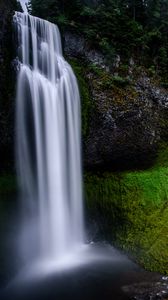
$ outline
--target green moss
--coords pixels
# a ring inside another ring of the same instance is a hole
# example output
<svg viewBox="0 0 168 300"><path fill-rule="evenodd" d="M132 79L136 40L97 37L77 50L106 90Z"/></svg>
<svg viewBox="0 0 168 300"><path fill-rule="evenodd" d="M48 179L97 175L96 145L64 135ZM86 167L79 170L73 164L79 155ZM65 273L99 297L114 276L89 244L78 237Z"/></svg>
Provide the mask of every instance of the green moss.
<svg viewBox="0 0 168 300"><path fill-rule="evenodd" d="M10 174L2 174L4 175L0 175L0 197L2 197L8 194L16 193L16 179L14 175Z"/></svg>
<svg viewBox="0 0 168 300"><path fill-rule="evenodd" d="M78 81L81 98L82 106L81 110L82 114L82 132L83 136L86 136L88 131L88 127L90 114L91 104L90 94L88 82L87 82L85 74L86 67L84 63L76 59L68 59L68 60L72 67L74 71Z"/></svg>
<svg viewBox="0 0 168 300"><path fill-rule="evenodd" d="M105 173L101 176L90 174L85 175L86 197L87 205L93 215L98 214L101 221L101 229L105 235L117 245L133 255L143 266L151 270L159 271L168 274L168 159L166 159L167 150L163 150L159 155L155 165L151 169L140 171L131 171L116 173Z"/></svg>
<svg viewBox="0 0 168 300"><path fill-rule="evenodd" d="M116 86L124 88L125 87L130 84L130 80L126 78L124 78L120 76L114 76L113 78L113 82Z"/></svg>
<svg viewBox="0 0 168 300"><path fill-rule="evenodd" d="M95 63L90 63L88 66L89 71L93 72L95 75L102 77L104 75L105 71L101 68L100 67L100 66Z"/></svg>
<svg viewBox="0 0 168 300"><path fill-rule="evenodd" d="M166 81L163 82L163 81L160 83L163 88L168 89L168 80Z"/></svg>
<svg viewBox="0 0 168 300"><path fill-rule="evenodd" d="M106 70L99 67L95 64L91 64L87 66L88 70L90 73L90 79L92 87L94 94L99 96L103 94L105 101L101 101L101 107L100 105L101 113L103 109L105 112L112 104L115 105L116 109L114 109L112 113L115 119L115 112L119 109L123 110L124 112L128 111L128 101L132 105L137 104L138 94L132 81L125 77L119 76L114 76L109 72ZM98 105L99 107L99 102L95 102L95 105L99 110Z"/></svg>

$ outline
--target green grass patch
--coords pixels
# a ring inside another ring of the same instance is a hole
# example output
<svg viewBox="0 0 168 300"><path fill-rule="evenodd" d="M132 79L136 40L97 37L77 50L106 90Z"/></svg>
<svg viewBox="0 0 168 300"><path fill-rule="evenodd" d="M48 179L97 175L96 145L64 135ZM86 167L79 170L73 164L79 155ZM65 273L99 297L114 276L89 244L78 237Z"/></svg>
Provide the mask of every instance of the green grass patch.
<svg viewBox="0 0 168 300"><path fill-rule="evenodd" d="M99 214L101 222L101 228L105 236L112 241L118 246L134 256L142 265L148 269L168 274L168 161L167 157L168 151L165 149L160 152L155 165L149 169L141 171L129 171L117 173L105 173L101 175L86 174L85 179L85 185L87 206L90 210L92 215Z"/></svg>

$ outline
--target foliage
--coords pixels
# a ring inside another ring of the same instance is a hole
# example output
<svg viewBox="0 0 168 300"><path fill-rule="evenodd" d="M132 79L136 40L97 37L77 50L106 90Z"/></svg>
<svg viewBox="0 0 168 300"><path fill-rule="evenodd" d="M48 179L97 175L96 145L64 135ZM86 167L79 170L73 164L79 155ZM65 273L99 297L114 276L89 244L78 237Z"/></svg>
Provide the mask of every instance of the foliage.
<svg viewBox="0 0 168 300"><path fill-rule="evenodd" d="M70 59L69 62L71 65L76 75L78 81L81 99L82 109L81 108L82 118L82 132L83 136L86 136L88 132L88 128L90 113L91 106L90 93L87 81L85 79L85 67L82 63L80 64L78 60L72 59Z"/></svg>
<svg viewBox="0 0 168 300"><path fill-rule="evenodd" d="M120 77L121 76L114 76L113 78L113 82L116 86L120 87L124 87L130 84L130 81L128 79Z"/></svg>
<svg viewBox="0 0 168 300"><path fill-rule="evenodd" d="M98 216L100 224L100 230L109 240L113 240L114 244L131 254L146 268L168 274L168 238L167 234L168 230L168 169L167 150L163 149L160 153L154 167L146 170L138 171L131 171L116 173L93 174L89 173L85 174L85 186L87 206L92 213L92 217Z"/></svg>
<svg viewBox="0 0 168 300"><path fill-rule="evenodd" d="M101 50L106 56L108 60L112 64L114 57L116 53L122 56L127 61L131 56L138 61L138 64L147 65L150 69L150 66L155 65L156 70L164 77L168 76L168 18L168 0L109 0L93 1L75 0L71 1L65 0L60 1L56 0L32 0L32 13L38 16L57 23L62 29L75 30L84 35L91 45Z"/></svg>

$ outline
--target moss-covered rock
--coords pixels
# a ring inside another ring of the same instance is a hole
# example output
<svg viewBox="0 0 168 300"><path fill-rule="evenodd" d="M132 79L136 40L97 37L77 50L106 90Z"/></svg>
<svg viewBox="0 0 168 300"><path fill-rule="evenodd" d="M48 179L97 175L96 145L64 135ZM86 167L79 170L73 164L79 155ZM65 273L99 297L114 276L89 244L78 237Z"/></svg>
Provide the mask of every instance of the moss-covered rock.
<svg viewBox="0 0 168 300"><path fill-rule="evenodd" d="M73 58L74 59L70 58L72 59L68 59L68 60L74 71L77 78L80 92L81 99L81 103L82 107L81 106L82 120L82 131L83 137L86 137L89 129L89 122L91 106L91 102L89 86L88 82L85 75L86 69L86 63L83 62Z"/></svg>
<svg viewBox="0 0 168 300"><path fill-rule="evenodd" d="M104 56L95 49L90 48L83 36L78 37L72 33L65 33L64 38L64 49L67 56L72 61L72 65L78 78L82 97L82 107L84 142L84 167L90 170L96 169L102 170L113 169L126 169L146 167L152 165L154 161L161 142L167 140L168 124L167 120L168 104L168 90L162 87L158 76L149 74L149 70L138 66L130 60L125 64L122 62L113 65L113 68L109 68Z"/></svg>
<svg viewBox="0 0 168 300"><path fill-rule="evenodd" d="M162 150L157 159L154 166L148 169L139 171L131 171L97 174L87 173L85 176L85 186L87 205L90 212L91 216L98 219L100 223L100 232L107 238L112 241L118 246L132 255L146 268L168 274L168 158L167 160L168 150Z"/></svg>
<svg viewBox="0 0 168 300"><path fill-rule="evenodd" d="M88 168L107 169L126 169L145 166L152 164L157 153L160 142L167 137L166 132L168 128L167 117L166 118L168 103L168 92L152 82L144 73L137 77L133 77L129 81L121 77L117 77L110 73L104 70L98 70L97 66L92 67L88 75L90 82L92 96L93 108L89 134L86 142L85 155L85 164Z"/></svg>

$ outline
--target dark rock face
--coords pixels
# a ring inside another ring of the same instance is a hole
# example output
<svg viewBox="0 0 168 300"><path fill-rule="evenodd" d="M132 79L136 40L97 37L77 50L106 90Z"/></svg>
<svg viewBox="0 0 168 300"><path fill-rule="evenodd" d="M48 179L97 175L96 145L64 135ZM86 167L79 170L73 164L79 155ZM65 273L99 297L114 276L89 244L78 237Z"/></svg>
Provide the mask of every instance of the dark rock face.
<svg viewBox="0 0 168 300"><path fill-rule="evenodd" d="M12 66L12 60L14 56L13 45L12 22L12 18L14 13L15 5L16 4L14 0L2 0L0 3L0 155L1 159L0 172L5 171L9 166L11 169L11 165L13 162L13 152L14 152L13 148L14 126L13 122L14 116L14 87L15 81L14 74Z"/></svg>
<svg viewBox="0 0 168 300"><path fill-rule="evenodd" d="M108 69L108 67L106 63L106 60L102 53L94 49L91 49L89 45L84 38L85 37L80 36L80 35L69 32L65 32L64 35L64 49L65 53L67 56L86 60L90 63L93 63L104 68Z"/></svg>
<svg viewBox="0 0 168 300"><path fill-rule="evenodd" d="M118 166L120 168L142 167L151 163L152 163L156 153L158 144L161 139L162 134L161 121L165 120L162 113L167 111L168 99L168 92L162 90L151 85L148 81L146 83L147 78L140 78L132 88L135 93L134 98L128 95L123 94L123 102L117 101L115 94L110 97L104 92L97 91L93 88L92 90L93 94L94 108L90 121L91 121L89 134L85 142L85 164L89 167L105 167L114 168Z"/></svg>
<svg viewBox="0 0 168 300"><path fill-rule="evenodd" d="M96 168L115 169L143 167L150 165L155 158L158 146L161 140L166 140L168 136L166 132L168 127L166 122L168 109L168 91L157 86L157 83L153 83L143 71L138 77L133 78L134 71L130 71L134 66L130 65L129 70L131 75L130 82L127 86L119 87L112 83L116 70L116 65L114 62L114 72L110 73L105 59L103 55L95 50L89 48L84 38L80 37L71 33L65 33L65 52L67 56L81 60L81 58L85 61L86 69L85 75L91 92L92 109L90 116L88 135L84 140L84 163L86 168L91 169ZM91 64L101 69L97 74L87 66Z"/></svg>

